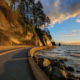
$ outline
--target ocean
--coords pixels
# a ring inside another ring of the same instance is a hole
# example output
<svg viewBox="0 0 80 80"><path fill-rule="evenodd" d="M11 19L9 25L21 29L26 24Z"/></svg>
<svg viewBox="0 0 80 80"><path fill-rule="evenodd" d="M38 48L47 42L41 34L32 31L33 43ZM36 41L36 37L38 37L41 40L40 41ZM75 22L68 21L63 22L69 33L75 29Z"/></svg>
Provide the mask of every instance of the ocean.
<svg viewBox="0 0 80 80"><path fill-rule="evenodd" d="M40 51L36 53L36 56L40 56L46 58L55 59L55 58L57 59L62 58L60 59L64 59L67 61L64 61L64 62L66 66L70 66L74 68L75 72L74 70L74 73L76 77L80 77L80 46L56 46L56 48L55 49L43 50Z"/></svg>

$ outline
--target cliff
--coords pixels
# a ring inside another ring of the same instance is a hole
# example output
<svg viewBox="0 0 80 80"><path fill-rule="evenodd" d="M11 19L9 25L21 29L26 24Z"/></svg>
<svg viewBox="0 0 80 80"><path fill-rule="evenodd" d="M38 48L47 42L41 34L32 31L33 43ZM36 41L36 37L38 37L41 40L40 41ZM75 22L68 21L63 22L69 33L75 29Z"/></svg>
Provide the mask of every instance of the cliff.
<svg viewBox="0 0 80 80"><path fill-rule="evenodd" d="M52 46L51 37L51 35L44 31L40 29L36 29L37 35L38 35L40 40L44 47L45 46Z"/></svg>
<svg viewBox="0 0 80 80"><path fill-rule="evenodd" d="M23 45L27 45L25 44L30 45L39 45L37 46L50 45L51 47L51 44L52 46L51 41L47 35L48 34L43 34L43 36L39 36L38 32L35 30L34 26L30 25L32 24L25 24L27 23L23 22L23 20L22 16L17 12L19 11L12 11L11 9L7 4L7 3L2 0L0 0L0 45L21 45L19 44ZM44 35L44 39L43 37Z"/></svg>

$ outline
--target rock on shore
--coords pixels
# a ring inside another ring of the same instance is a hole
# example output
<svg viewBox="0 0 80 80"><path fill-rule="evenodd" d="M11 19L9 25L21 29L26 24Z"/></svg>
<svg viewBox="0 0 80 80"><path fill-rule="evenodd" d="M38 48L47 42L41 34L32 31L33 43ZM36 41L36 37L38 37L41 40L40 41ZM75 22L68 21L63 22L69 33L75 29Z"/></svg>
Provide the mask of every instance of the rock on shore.
<svg viewBox="0 0 80 80"><path fill-rule="evenodd" d="M68 67L66 66L65 65L63 61L58 59L59 60L55 59L51 60L46 58L36 57L34 57L34 59L42 70L46 73L50 80L80 80L80 79L75 77L73 71L74 73L74 68L69 66Z"/></svg>

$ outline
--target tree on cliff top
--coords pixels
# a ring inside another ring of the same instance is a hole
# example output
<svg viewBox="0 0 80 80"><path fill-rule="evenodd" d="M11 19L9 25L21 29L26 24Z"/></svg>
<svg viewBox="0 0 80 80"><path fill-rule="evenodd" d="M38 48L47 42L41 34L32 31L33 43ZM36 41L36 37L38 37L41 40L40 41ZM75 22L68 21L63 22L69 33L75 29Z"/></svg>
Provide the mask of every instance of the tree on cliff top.
<svg viewBox="0 0 80 80"><path fill-rule="evenodd" d="M32 24L33 25L38 28L39 28L43 25L45 25L45 23L49 23L50 21L49 17L44 13L43 8L43 7L40 1L39 0L36 4L35 1L36 0L21 0L18 8L19 8L21 13L25 18L30 20Z"/></svg>
<svg viewBox="0 0 80 80"><path fill-rule="evenodd" d="M16 1L17 2L20 0L10 0L10 4L11 8L15 10Z"/></svg>

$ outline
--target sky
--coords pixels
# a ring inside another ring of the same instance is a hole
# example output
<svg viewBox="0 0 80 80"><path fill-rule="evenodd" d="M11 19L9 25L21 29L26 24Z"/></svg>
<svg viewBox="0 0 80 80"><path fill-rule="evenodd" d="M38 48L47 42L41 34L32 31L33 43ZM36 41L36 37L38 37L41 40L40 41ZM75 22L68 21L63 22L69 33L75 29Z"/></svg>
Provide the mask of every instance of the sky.
<svg viewBox="0 0 80 80"><path fill-rule="evenodd" d="M39 0L42 2L45 13L50 17L51 21L50 25L48 27L52 36L52 37L54 41L59 43L60 42L65 44L69 44L80 45L80 0Z"/></svg>

